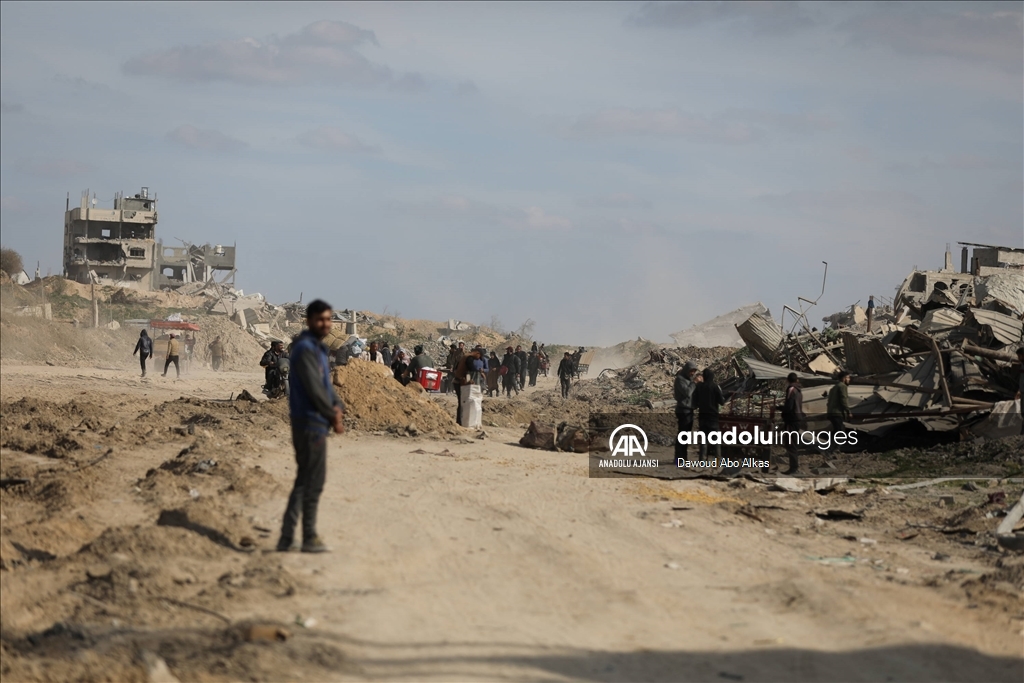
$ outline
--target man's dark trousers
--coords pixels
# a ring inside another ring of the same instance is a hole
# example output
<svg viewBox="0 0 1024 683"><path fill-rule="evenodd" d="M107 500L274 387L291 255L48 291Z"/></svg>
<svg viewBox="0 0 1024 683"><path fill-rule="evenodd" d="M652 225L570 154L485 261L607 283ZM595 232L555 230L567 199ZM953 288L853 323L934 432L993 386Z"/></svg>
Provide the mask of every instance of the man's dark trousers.
<svg viewBox="0 0 1024 683"><path fill-rule="evenodd" d="M678 433L687 432L693 432L694 413L690 410L676 410ZM679 444L678 435L675 442L675 458L687 458L688 445Z"/></svg>
<svg viewBox="0 0 1024 683"><path fill-rule="evenodd" d="M303 540L311 540L317 537L316 528L316 519L319 500L325 483L326 467L327 432L324 427L298 423L292 425L293 444L296 452L297 471L295 483L289 498L283 522L281 538L288 543L294 538L294 532L301 513Z"/></svg>
<svg viewBox="0 0 1024 683"><path fill-rule="evenodd" d="M462 401L462 387L463 386L454 381L454 375L452 381L452 386L456 394L457 402L457 424L462 425L462 412L463 408Z"/></svg>
<svg viewBox="0 0 1024 683"><path fill-rule="evenodd" d="M831 431L834 436L837 432L845 431L844 417L837 415L827 415L831 426ZM830 445L830 447L827 452L831 454L839 453L839 446L835 443L833 435L833 441Z"/></svg>

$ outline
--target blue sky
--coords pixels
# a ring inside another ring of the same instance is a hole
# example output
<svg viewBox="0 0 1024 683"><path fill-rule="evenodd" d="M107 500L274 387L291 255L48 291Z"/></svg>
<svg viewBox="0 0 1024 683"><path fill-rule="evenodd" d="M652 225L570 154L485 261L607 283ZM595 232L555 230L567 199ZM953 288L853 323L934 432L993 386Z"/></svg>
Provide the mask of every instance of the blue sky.
<svg viewBox="0 0 1024 683"><path fill-rule="evenodd" d="M1021 3L411 3L407 4L29 3L0 3L0 159L3 244L60 273L63 198L89 188L107 205L116 191L148 186L160 196L158 235L169 245L177 239L239 244L239 286L280 302L321 295L339 307L397 311L408 317L486 322L495 314L510 328L532 317L542 341L606 345L637 336L667 341L669 333L759 299L777 315L799 295L818 296L823 259L831 264L821 317L873 294L889 297L911 267L940 267L946 241L1024 245L1024 46Z"/></svg>

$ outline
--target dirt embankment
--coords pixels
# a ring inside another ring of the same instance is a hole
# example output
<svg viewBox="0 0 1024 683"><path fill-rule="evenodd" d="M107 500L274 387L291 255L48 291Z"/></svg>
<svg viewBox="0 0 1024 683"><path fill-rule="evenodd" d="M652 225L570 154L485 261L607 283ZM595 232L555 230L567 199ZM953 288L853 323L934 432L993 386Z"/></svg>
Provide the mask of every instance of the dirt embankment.
<svg viewBox="0 0 1024 683"><path fill-rule="evenodd" d="M0 319L0 356L5 362L72 367L137 367L137 360L132 355L139 336L139 328L123 327L115 330L104 328L89 328L63 320L47 320L28 317L21 317L5 312ZM235 371L250 371L257 368L265 347L251 335L223 316L196 316L192 318L200 327L197 337L195 362L201 367L209 365L207 346L219 335L226 350L222 370ZM167 342L156 341L157 353L162 356L160 344ZM158 335L150 328L149 334L157 339Z"/></svg>
<svg viewBox="0 0 1024 683"><path fill-rule="evenodd" d="M305 584L282 567L277 556L256 552L274 542L271 525L245 512L247 507L283 494L282 485L259 465L266 444L287 432L287 412L283 402L211 401L183 398L119 420L126 407L72 401L62 404L29 399L3 404L0 424L3 445L1 505L3 510L0 575L4 588L2 672L4 680L147 680L147 651L165 659L180 676L199 678L212 672L225 679L248 679L274 670L284 677L296 657L310 656L312 646L299 637L272 652L246 640L248 623L233 623L220 612L230 605L258 603L302 591ZM323 675L345 665L341 653L320 647L308 664ZM33 628L41 614L50 627ZM140 461L154 464L141 474Z"/></svg>
<svg viewBox="0 0 1024 683"><path fill-rule="evenodd" d="M450 439L444 448L366 433L413 419L424 433L434 423L441 435L452 419L436 401L398 383L369 363L353 362L338 375L355 433L331 441L332 458L344 454L345 484L326 491L320 533L346 545L345 555L315 559L271 553L292 465L285 403L185 398L146 404L145 386L126 386L122 394L66 392L60 402L29 398L0 404L0 539L0 578L5 604L0 616L0 676L16 681L145 681L156 656L181 680L318 680L374 675L353 664L357 638L341 641L338 631L386 643L376 662L392 657L395 643L415 644L409 661L447 661L427 633L443 632L462 643L469 629L514 630L530 622L529 637L613 652L619 642L592 640L613 617L656 648L679 647L655 638L679 628L736 637L736 609L755 629L739 642L763 642L773 628L801 647L814 643L809 625L836 638L852 638L849 649L904 637L910 616L877 616L881 607L895 604L938 629L953 629L950 613L988 628L986 649L1005 654L1008 629L1018 629L1021 561L996 545L992 530L1018 490L1003 481L894 492L875 482L854 482L788 493L751 480L688 482L587 480L584 456L526 451L507 445L513 433L494 429L497 439ZM309 617L310 604L337 618L330 631L296 625L295 616ZM496 406L543 407L551 392L542 386ZM254 619L264 626L289 631L285 641L250 641ZM644 571L645 591L617 580ZM458 607L449 622L434 600ZM862 636L861 614L880 630ZM692 574L715 590L690 590ZM433 678L460 678L459 671L448 669ZM993 681L1001 670L991 664L983 672ZM422 671L406 670L405 678L428 678ZM477 670L463 678L495 677ZM510 679L530 678L521 668Z"/></svg>
<svg viewBox="0 0 1024 683"><path fill-rule="evenodd" d="M352 358L347 365L335 368L332 378L337 391L346 406L346 422L361 431L417 434L424 433L444 435L456 434L458 429L452 415L427 395L420 385L414 383L404 386L394 379L388 367L379 364Z"/></svg>

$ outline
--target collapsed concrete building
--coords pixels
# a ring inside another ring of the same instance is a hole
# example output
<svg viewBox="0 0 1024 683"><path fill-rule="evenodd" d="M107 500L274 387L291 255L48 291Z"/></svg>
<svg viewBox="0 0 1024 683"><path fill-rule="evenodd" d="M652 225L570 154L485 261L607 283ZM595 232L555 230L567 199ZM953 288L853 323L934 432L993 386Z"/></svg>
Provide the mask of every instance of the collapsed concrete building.
<svg viewBox="0 0 1024 683"><path fill-rule="evenodd" d="M151 196L146 186L133 196L125 196L123 192L115 194L112 208L99 208L88 190L82 193L79 206L72 208L68 197L64 225L64 276L81 283L93 282L118 285L145 290L175 289L193 282L207 282L223 274L220 282L233 281L235 270L235 246L209 245L198 246L186 243L181 247L166 247L155 237L158 218L156 195Z"/></svg>
<svg viewBox="0 0 1024 683"><path fill-rule="evenodd" d="M992 412L1017 412L1012 403L1017 386L1015 351L1024 341L1024 248L963 244L961 271L955 270L947 247L944 269L933 271L914 269L900 286L892 306L879 310L870 329L858 316L825 318L843 320L820 331L806 326L788 332L767 316L755 314L736 327L751 355L744 361L757 380L781 380L794 370L807 385L828 384L839 368L854 374L849 393L853 417L864 423L884 421L890 429L895 421L917 418L934 430L961 430L968 418L977 420ZM805 399L807 411L824 414L824 397Z"/></svg>

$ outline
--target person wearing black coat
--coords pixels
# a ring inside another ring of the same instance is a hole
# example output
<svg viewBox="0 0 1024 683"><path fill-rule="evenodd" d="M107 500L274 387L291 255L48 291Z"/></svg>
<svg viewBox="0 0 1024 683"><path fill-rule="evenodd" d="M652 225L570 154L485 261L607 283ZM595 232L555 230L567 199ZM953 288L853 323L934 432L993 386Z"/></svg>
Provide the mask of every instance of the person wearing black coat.
<svg viewBox="0 0 1024 683"><path fill-rule="evenodd" d="M572 379L576 372L576 365L570 353L566 351L557 369L557 375L559 379L561 388L562 398L566 400L569 396Z"/></svg>
<svg viewBox="0 0 1024 683"><path fill-rule="evenodd" d="M141 367L141 376L146 377L146 361L153 353L153 343L146 330L144 329L140 332L140 336L134 351L132 355L139 354Z"/></svg>
<svg viewBox="0 0 1024 683"><path fill-rule="evenodd" d="M782 418L786 432L799 432L805 428L806 417L803 407L802 389L800 385L799 378L796 373L790 373L788 377L788 384L782 410ZM800 467L797 454L797 441L791 433L787 439L785 446L789 461L787 470L782 473L790 475L796 473Z"/></svg>
<svg viewBox="0 0 1024 683"><path fill-rule="evenodd" d="M529 377L529 386L536 386L536 383L540 365L540 360L536 351L531 351L529 355L527 364Z"/></svg>
<svg viewBox="0 0 1024 683"><path fill-rule="evenodd" d="M520 365L518 357L516 356L512 347L507 347L506 352L501 363L502 371L502 388L510 399L514 390L517 395L519 391L517 382L520 369Z"/></svg>
<svg viewBox="0 0 1024 683"><path fill-rule="evenodd" d="M519 362L518 383L519 388L525 389L526 385L526 380L528 368L528 355L526 351L521 348L521 346L517 346L515 353L516 357Z"/></svg>
<svg viewBox="0 0 1024 683"><path fill-rule="evenodd" d="M686 432L692 432L695 405L694 400L695 389L697 384L694 380L697 369L693 362L687 361L684 365L676 374L673 386L673 393L676 404L675 412L677 420L677 428L679 433ZM677 437L675 444L675 456L677 460L687 458L688 452L688 446L679 442Z"/></svg>
<svg viewBox="0 0 1024 683"><path fill-rule="evenodd" d="M712 432L719 430L719 407L725 404L725 398L720 386L715 381L713 371L709 368L705 368L702 373L703 381L697 384L694 390L694 401L698 411L698 429L705 434L705 439ZM708 454L708 446L706 443L699 446L700 457ZM714 444L714 454L716 458L721 458L721 444Z"/></svg>

